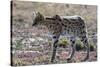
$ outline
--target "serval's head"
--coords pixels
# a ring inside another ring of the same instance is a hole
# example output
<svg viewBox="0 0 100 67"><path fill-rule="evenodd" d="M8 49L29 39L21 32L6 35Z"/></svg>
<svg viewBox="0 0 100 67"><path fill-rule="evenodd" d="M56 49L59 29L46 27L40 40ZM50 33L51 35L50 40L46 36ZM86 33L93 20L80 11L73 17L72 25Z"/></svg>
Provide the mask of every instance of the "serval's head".
<svg viewBox="0 0 100 67"><path fill-rule="evenodd" d="M36 26L42 24L43 20L44 20L44 16L40 13L39 12L35 13L34 11L33 16L33 22L32 26Z"/></svg>
<svg viewBox="0 0 100 67"><path fill-rule="evenodd" d="M55 15L54 14L53 19L60 21L62 21L61 17L59 15Z"/></svg>

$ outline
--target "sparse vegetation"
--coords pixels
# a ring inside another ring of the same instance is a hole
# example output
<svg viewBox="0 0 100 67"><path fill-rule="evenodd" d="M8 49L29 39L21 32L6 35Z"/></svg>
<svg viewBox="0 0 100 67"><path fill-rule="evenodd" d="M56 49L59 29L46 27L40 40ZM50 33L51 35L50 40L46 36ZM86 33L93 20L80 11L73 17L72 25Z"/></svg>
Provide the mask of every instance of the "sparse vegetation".
<svg viewBox="0 0 100 67"><path fill-rule="evenodd" d="M76 43L76 51L82 50L84 48L82 42L79 40L77 40Z"/></svg>
<svg viewBox="0 0 100 67"><path fill-rule="evenodd" d="M15 61L14 59L14 66L20 66L18 65L22 66L23 64L23 63L20 59L16 59Z"/></svg>
<svg viewBox="0 0 100 67"><path fill-rule="evenodd" d="M94 51L94 45L90 44L90 51Z"/></svg>
<svg viewBox="0 0 100 67"><path fill-rule="evenodd" d="M69 40L68 42L67 38L63 38L61 39L60 39L58 43L59 47L63 47L64 49L68 44L69 46Z"/></svg>
<svg viewBox="0 0 100 67"><path fill-rule="evenodd" d="M15 45L15 49L18 50L20 50L22 47L21 39L20 41L16 41Z"/></svg>
<svg viewBox="0 0 100 67"><path fill-rule="evenodd" d="M12 28L13 26L12 33L12 40L15 41L11 44L16 47L13 47L15 50L12 57L13 59L13 64L14 66L27 65L44 64L49 64L50 58L51 58L52 50L52 42L50 41L37 41L35 40L34 42L30 41L29 37L30 38L33 38L40 37L44 39L44 40L48 39L47 35L48 33L48 29L41 26L42 27L32 27L33 13L34 10L38 12L39 12L45 16L52 16L57 14L61 16L67 16L78 15L84 18L84 19L86 23L88 34L90 36L92 36L93 33L97 34L97 7L92 5L85 6L85 5L68 4L49 3L33 2L14 1L13 3L12 20ZM83 51L83 56L81 53L82 48L83 50L83 45L81 41L77 40L76 45L76 54L74 58L78 57L82 55L82 59L85 53ZM88 60L91 61L95 61L98 59L94 56L98 55L96 53L96 51L94 51L94 46L98 45L95 43L90 45L90 57L93 57ZM64 47L70 44L70 43L66 38L66 37L59 40L59 44ZM61 53L64 49L67 52L71 52L67 50L67 48L63 49L57 49L60 51L57 54L60 58L61 56L60 52ZM67 62L66 59L62 60L55 58L59 61L55 62L58 63ZM19 40L19 38L24 38L25 42L27 42L26 46L23 45L26 45L22 43L22 40ZM78 58L76 62L78 62L81 60L79 59ZM23 49L25 50L20 50ZM95 39L97 39L96 37ZM37 44L38 42L38 46ZM25 40L26 39L28 40ZM21 57L18 57L19 56Z"/></svg>

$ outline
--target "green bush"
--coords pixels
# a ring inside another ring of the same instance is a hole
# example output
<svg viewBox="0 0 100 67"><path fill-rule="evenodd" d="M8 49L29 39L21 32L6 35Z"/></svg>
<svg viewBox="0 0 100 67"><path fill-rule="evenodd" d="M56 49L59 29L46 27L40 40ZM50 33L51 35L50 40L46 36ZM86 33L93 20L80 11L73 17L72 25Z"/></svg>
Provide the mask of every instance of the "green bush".
<svg viewBox="0 0 100 67"><path fill-rule="evenodd" d="M59 43L64 45L68 45L69 43L68 39L64 38L63 38L59 40Z"/></svg>
<svg viewBox="0 0 100 67"><path fill-rule="evenodd" d="M94 45L90 44L90 51L94 51Z"/></svg>
<svg viewBox="0 0 100 67"><path fill-rule="evenodd" d="M22 47L22 39L17 41L16 41L15 45L15 49L18 50L20 50Z"/></svg>
<svg viewBox="0 0 100 67"><path fill-rule="evenodd" d="M48 41L48 44L51 45L52 45L52 41Z"/></svg>
<svg viewBox="0 0 100 67"><path fill-rule="evenodd" d="M83 50L85 48L83 44L80 40L77 40L76 43L76 51ZM94 51L94 45L92 44L90 44L90 51Z"/></svg>
<svg viewBox="0 0 100 67"><path fill-rule="evenodd" d="M83 43L79 40L77 40L76 43L76 51L82 50L84 47L83 48Z"/></svg>
<svg viewBox="0 0 100 67"><path fill-rule="evenodd" d="M69 46L69 41L65 38L61 38L63 39L60 39L58 43L59 47L64 47L65 48L68 44Z"/></svg>

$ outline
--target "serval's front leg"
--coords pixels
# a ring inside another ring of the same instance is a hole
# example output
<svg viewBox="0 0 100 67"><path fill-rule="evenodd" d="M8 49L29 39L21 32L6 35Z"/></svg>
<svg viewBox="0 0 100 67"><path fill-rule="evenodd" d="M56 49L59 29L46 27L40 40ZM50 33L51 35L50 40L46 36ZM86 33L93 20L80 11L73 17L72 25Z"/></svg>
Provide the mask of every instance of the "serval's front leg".
<svg viewBox="0 0 100 67"><path fill-rule="evenodd" d="M59 41L58 40L54 42L53 47L53 51L51 59L51 63L54 63L54 61L56 54L57 44L55 44Z"/></svg>
<svg viewBox="0 0 100 67"><path fill-rule="evenodd" d="M54 38L53 41L54 39L53 47L53 51L51 59L51 63L54 63L55 58L56 54L57 45L58 39L55 35L53 38Z"/></svg>

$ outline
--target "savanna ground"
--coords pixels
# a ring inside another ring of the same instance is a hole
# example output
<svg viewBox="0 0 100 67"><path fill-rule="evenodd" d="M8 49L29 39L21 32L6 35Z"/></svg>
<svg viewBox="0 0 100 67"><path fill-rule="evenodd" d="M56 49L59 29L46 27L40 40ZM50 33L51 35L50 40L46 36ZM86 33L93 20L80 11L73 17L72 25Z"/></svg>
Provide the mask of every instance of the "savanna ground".
<svg viewBox="0 0 100 67"><path fill-rule="evenodd" d="M11 43L12 51L11 49L12 57L12 65L16 66L25 65L29 65L46 64L51 64L50 61L50 59L52 55L52 43L51 38L48 37L48 29L46 27L42 26L32 27L32 14L34 10L38 12L39 12L45 16L52 16L57 14L61 16L67 16L78 15L83 17L86 23L88 34L89 43L91 46L90 53L90 57L88 61L96 61L97 59L97 25L97 6L91 5L82 5L70 4L66 4L48 3L35 2L19 1L13 1L12 6L12 40L12 45ZM69 57L71 50L70 44L68 40L63 36L62 35L60 41L59 39L59 44L67 46L65 47L59 47L57 48L57 52L56 56L55 63L69 63L65 60ZM77 44L76 48L77 50L73 59L71 62L81 62L79 61L85 58L86 53L83 48L83 44L78 40L77 39Z"/></svg>

